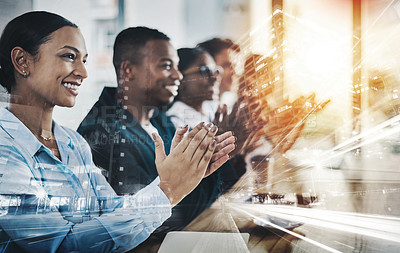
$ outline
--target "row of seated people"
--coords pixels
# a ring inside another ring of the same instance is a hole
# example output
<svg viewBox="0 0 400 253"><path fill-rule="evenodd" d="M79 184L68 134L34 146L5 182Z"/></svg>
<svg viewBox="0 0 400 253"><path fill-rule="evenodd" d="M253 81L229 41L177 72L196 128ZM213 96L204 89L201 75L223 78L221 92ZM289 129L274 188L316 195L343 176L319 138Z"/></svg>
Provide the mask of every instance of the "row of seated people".
<svg viewBox="0 0 400 253"><path fill-rule="evenodd" d="M60 16L46 12L30 12L17 17L6 26L0 41L1 59L0 82L11 95L10 106L1 109L1 183L2 209L0 237L2 251L118 251L122 252L134 248L151 234L162 237L169 231L182 229L235 184L246 171L243 155L252 150L261 135L278 147L298 123L290 116L281 118L291 123L282 128L282 122L271 121L271 110L262 105L263 100L257 95L247 96L246 89L240 89L239 98L230 111L227 106L217 107L214 118L202 119L195 117L194 121L214 122L175 126L173 120L179 125L179 105L192 108L201 114L205 101L214 98L217 84L229 91L235 73L231 62L221 63L217 53L207 52L208 41L195 48L174 49L168 36L157 30L144 27L128 28L119 33L114 44L113 62L117 76L117 88L105 88L97 102L78 128L80 135L69 129L58 125L51 119L54 106L73 107L83 80L88 76L85 66L87 51L83 37L76 25ZM311 111L298 105L296 113L300 120ZM298 104L315 99L311 96L296 100ZM223 48L222 53L229 55L229 50L235 50L233 45ZM107 179L100 174L97 166L107 171ZM291 136L295 140L302 127L296 127L298 131ZM234 143L232 132L236 133L236 149ZM280 150L289 149L292 141ZM188 128L193 129L186 135Z"/></svg>

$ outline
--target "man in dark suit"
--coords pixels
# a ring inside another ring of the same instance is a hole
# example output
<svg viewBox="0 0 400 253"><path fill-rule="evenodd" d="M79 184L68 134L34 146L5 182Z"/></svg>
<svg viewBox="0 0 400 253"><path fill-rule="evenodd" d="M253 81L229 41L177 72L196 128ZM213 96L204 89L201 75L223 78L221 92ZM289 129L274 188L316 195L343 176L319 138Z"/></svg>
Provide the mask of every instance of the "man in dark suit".
<svg viewBox="0 0 400 253"><path fill-rule="evenodd" d="M175 48L171 45L170 40L166 35L156 30L142 27L124 29L117 37L114 46L113 63L117 74L118 88L104 88L100 98L80 125L78 130L88 141L93 151L94 162L107 172L109 181L118 194L133 194L151 182L158 176L155 163L154 143L150 134L157 131L164 142L166 153L169 154L172 138L175 132L175 127L162 110L171 103L176 95L182 76L177 67L179 59ZM219 195L227 191L245 172L245 168L235 169L227 162L228 156L214 158L215 167L225 162L222 168L202 180L195 190L184 198L182 202L173 208L172 215L158 231L163 233L172 230L178 230L183 228L216 200ZM219 137L218 142L231 142L224 148L234 150L234 137L228 134ZM184 132L187 127L183 127L180 131Z"/></svg>

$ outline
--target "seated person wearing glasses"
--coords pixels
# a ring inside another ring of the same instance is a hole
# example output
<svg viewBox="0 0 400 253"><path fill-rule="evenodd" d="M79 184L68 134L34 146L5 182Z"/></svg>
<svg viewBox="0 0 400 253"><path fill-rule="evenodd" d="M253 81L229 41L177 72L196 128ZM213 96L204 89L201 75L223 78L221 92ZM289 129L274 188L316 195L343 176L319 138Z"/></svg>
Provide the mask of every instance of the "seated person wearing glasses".
<svg viewBox="0 0 400 253"><path fill-rule="evenodd" d="M200 43L196 46L202 48L208 52L212 56L214 60L217 65L223 67L223 73L221 76L221 80L218 88L219 92L217 101L221 102L223 104L227 104L231 109L237 98L237 96L235 91L238 78L234 65L234 58L238 57L237 53L239 53L240 49L239 45L235 43L231 40L226 38L214 38L207 40ZM213 107L208 100L203 106Z"/></svg>
<svg viewBox="0 0 400 253"><path fill-rule="evenodd" d="M180 59L178 67L183 76L177 95L174 102L167 112L175 126L186 125L192 128L200 121L209 122L213 121L215 111L213 112L204 112L202 108L203 101L212 100L218 95L218 83L220 80L223 72L222 68L216 65L211 55L203 49L199 48L182 48L178 50L178 55Z"/></svg>
<svg viewBox="0 0 400 253"><path fill-rule="evenodd" d="M178 49L179 62L178 69L184 75L178 90L178 94L173 103L166 113L176 126L187 125L192 129L198 121L213 122L215 112L208 111L208 113L204 111L203 102L211 100L218 96L219 85L223 71L221 67L217 65L211 55L202 48L197 47L195 48L184 48ZM234 158L224 164L219 171L222 181L232 187L246 171L245 164L242 156L238 155L234 150L229 155ZM235 145L238 145L236 140Z"/></svg>

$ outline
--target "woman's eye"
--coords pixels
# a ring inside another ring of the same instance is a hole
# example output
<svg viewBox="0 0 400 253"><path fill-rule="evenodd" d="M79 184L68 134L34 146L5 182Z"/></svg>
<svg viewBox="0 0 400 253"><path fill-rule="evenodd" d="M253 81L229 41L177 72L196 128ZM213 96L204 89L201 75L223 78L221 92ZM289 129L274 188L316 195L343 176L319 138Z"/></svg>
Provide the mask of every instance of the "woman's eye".
<svg viewBox="0 0 400 253"><path fill-rule="evenodd" d="M169 70L173 67L172 66L171 64L164 64L163 67L164 69Z"/></svg>
<svg viewBox="0 0 400 253"><path fill-rule="evenodd" d="M67 58L71 60L75 60L75 55L73 54L65 54L61 57Z"/></svg>

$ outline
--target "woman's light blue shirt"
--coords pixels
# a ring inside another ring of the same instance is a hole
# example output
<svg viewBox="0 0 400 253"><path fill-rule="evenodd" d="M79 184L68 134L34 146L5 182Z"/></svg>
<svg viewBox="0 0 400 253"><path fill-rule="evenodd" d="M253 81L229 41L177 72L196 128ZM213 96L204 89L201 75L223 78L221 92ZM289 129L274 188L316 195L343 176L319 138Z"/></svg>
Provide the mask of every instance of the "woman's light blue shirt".
<svg viewBox="0 0 400 253"><path fill-rule="evenodd" d="M74 251L83 252L124 252L135 247L144 240L171 215L171 208L169 200L158 186L159 178L133 196L117 196L100 171L93 163L90 148L84 139L76 132L53 122L53 130L61 158L61 162L51 151L40 142L21 121L5 108L0 108L0 252L20 250L36 252Z"/></svg>

